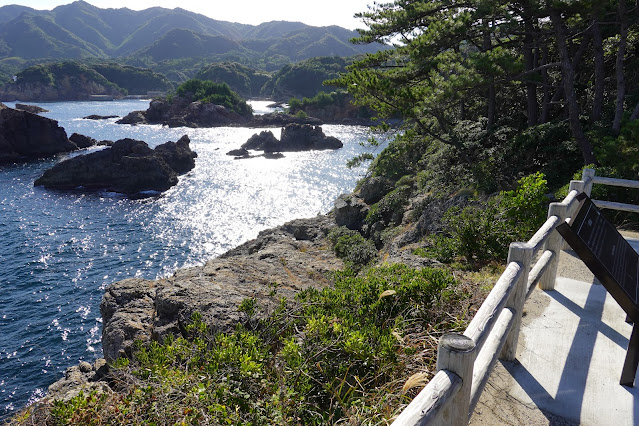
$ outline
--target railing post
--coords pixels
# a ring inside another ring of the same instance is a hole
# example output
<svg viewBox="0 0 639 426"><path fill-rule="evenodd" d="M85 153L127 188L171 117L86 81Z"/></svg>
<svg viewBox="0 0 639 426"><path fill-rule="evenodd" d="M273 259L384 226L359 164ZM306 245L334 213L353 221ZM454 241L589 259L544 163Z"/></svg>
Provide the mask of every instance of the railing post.
<svg viewBox="0 0 639 426"><path fill-rule="evenodd" d="M545 291L554 290L560 253L563 248L564 240L556 229L549 235L544 248L547 250L552 251L554 255L548 267L540 280L539 285L540 288ZM560 203L550 203L547 217L556 216L560 219L559 223L565 222L567 210L567 205Z"/></svg>
<svg viewBox="0 0 639 426"><path fill-rule="evenodd" d="M443 425L459 426L468 424L470 416L470 400L472 385L473 371L473 367L476 357L475 344L472 339L461 334L453 333L448 333L441 337L438 345L437 366L437 370L448 370L458 375L462 380L462 386L443 412L440 418Z"/></svg>
<svg viewBox="0 0 639 426"><path fill-rule="evenodd" d="M508 361L512 361L515 359L523 308L526 299L528 279L531 265L534 247L527 243L514 242L510 245L507 263L516 262L521 264L522 272L505 306L514 309L515 313L511 330L505 342L499 358Z"/></svg>
<svg viewBox="0 0 639 426"><path fill-rule="evenodd" d="M585 183L584 191L590 198L591 194L593 185L593 180L595 175L595 171L596 170L587 168L583 170L582 179Z"/></svg>

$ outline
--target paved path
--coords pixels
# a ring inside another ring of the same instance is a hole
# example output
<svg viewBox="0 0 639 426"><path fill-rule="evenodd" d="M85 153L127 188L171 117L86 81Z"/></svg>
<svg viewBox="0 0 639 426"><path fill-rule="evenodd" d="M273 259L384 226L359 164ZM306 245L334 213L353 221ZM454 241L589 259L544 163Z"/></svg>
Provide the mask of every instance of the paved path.
<svg viewBox="0 0 639 426"><path fill-rule="evenodd" d="M516 361L498 363L471 419L470 425L621 425L639 425L639 376L635 388L618 385L632 327L625 322L625 313L572 251L565 251L560 254L559 277L554 291L546 292L536 289L526 303L519 342ZM629 242L639 251L639 239L629 238Z"/></svg>

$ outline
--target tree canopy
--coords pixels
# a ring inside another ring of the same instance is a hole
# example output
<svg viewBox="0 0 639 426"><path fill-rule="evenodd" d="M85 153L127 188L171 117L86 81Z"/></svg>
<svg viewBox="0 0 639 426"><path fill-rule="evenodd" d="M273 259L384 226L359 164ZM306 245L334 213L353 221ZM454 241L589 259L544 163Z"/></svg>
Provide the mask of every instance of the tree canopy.
<svg viewBox="0 0 639 426"><path fill-rule="evenodd" d="M479 123L487 138L505 126L521 131L550 123L566 123L585 164L597 163L597 141L605 137L618 135L624 123L639 116L639 74L631 72L636 67L639 29L639 11L636 3L625 0L578 0L572 1L534 0L396 0L392 2L376 4L358 15L368 26L355 41L359 43L381 42L392 43L395 48L368 55L351 66L348 73L334 82L349 90L360 104L372 105L383 118L399 113L419 132L463 152L468 141L456 129L461 123L469 121Z"/></svg>

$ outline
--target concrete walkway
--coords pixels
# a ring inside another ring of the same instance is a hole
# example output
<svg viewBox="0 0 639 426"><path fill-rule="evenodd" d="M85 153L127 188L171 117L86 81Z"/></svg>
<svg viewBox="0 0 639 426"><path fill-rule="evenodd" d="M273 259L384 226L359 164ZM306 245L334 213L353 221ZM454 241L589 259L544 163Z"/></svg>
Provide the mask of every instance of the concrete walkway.
<svg viewBox="0 0 639 426"><path fill-rule="evenodd" d="M639 425L639 376L634 388L618 385L632 327L625 322L625 313L575 254L571 250L560 254L559 277L554 291L546 292L536 289L526 303L519 342L516 361L498 363L471 419L471 425ZM628 238L629 242L639 251L639 239Z"/></svg>

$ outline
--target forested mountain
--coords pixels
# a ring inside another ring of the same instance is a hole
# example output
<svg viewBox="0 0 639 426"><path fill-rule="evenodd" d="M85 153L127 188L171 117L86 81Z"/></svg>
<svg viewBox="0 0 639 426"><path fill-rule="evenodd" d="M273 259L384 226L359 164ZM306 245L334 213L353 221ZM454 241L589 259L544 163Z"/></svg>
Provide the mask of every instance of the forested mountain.
<svg viewBox="0 0 639 426"><path fill-rule="evenodd" d="M42 11L14 5L0 7L0 58L18 57L26 59L40 59L122 58L127 56L150 55L154 60L176 59L189 55L207 56L231 50L256 58L272 55L282 55L293 61L320 55L350 55L378 50L379 46L357 46L349 44L349 39L356 36L356 32L337 27L313 27L297 22L269 22L256 26L220 21L179 8L171 9L156 7L140 11L134 11L126 8L116 9L100 9L81 0L49 11ZM203 47L202 51L197 51L196 46ZM197 46L190 45L195 39Z"/></svg>

